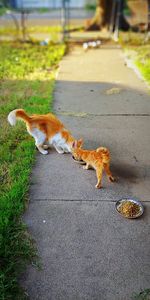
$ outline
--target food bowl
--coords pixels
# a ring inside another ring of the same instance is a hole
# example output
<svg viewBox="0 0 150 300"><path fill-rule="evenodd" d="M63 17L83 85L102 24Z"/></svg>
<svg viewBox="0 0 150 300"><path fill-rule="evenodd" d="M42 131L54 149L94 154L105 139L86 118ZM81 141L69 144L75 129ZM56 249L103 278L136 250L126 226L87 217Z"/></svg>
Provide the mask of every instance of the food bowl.
<svg viewBox="0 0 150 300"><path fill-rule="evenodd" d="M75 162L81 165L85 165L86 163L85 162L81 160L79 161L75 160Z"/></svg>
<svg viewBox="0 0 150 300"><path fill-rule="evenodd" d="M129 198L125 198L118 200L115 205L117 212L121 215L126 218L133 219L140 217L143 213L144 212L144 208L141 202L137 200Z"/></svg>
<svg viewBox="0 0 150 300"><path fill-rule="evenodd" d="M87 163L82 160L76 160L73 155L72 157L76 163L83 165L84 165L86 164Z"/></svg>

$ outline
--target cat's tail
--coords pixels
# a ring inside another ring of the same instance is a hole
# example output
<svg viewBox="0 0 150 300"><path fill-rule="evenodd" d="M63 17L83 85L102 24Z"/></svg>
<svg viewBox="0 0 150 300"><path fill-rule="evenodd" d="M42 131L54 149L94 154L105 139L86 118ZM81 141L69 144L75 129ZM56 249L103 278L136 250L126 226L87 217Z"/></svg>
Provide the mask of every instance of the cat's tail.
<svg viewBox="0 0 150 300"><path fill-rule="evenodd" d="M108 163L110 160L110 153L108 149L104 147L98 147L100 148L96 148L98 149L95 151L100 153L102 157L103 163Z"/></svg>
<svg viewBox="0 0 150 300"><path fill-rule="evenodd" d="M16 109L12 111L11 111L8 116L8 121L13 127L16 123L17 119L18 118L22 119L25 123L29 123L30 119L30 118L23 109Z"/></svg>

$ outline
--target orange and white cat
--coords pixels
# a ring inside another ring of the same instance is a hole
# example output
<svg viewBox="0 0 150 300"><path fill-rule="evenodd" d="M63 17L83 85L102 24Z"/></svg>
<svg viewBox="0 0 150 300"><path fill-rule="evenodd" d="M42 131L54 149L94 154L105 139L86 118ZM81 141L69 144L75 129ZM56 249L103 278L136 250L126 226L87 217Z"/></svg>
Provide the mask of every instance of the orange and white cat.
<svg viewBox="0 0 150 300"><path fill-rule="evenodd" d="M17 118L22 119L26 124L27 130L30 135L35 139L35 144L39 151L43 154L47 154L49 152L45 149L48 149L48 145L53 145L57 152L61 154L67 152L65 153L71 152L71 148L72 144L75 140L74 138L69 131L65 128L63 124L56 116L51 113L40 115L35 114L30 116L22 109L16 109L12 111L11 111L8 116L8 121L12 126L16 124L16 122ZM79 147L81 142L82 141L77 141Z"/></svg>
<svg viewBox="0 0 150 300"><path fill-rule="evenodd" d="M87 164L86 165L82 167L87 170L90 168L92 168L96 170L97 180L96 188L101 188L101 183L103 170L105 170L106 174L107 174L108 178L112 183L113 181L114 183L115 179L112 175L111 171L110 170L110 154L108 149L103 147L100 147L95 150L84 150L81 148L82 144L81 142L79 146L78 141L74 141L72 145L72 155L75 160L84 162Z"/></svg>

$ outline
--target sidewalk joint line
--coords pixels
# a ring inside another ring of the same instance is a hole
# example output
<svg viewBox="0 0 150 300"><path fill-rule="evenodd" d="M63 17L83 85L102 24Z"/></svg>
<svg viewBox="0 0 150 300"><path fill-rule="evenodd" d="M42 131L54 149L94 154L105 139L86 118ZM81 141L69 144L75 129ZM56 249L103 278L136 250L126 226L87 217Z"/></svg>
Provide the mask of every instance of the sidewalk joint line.
<svg viewBox="0 0 150 300"><path fill-rule="evenodd" d="M137 116L142 117L149 117L150 115L150 114L147 113L143 114L99 114L83 113L85 112L81 113L68 112L66 111L67 112L64 111L60 112L56 110L55 109L55 113L58 115L66 116L68 117L72 117L85 118L91 116L109 116L107 117L111 116L109 117L114 116L121 116L125 117L130 116L128 117L132 116L131 117Z"/></svg>
<svg viewBox="0 0 150 300"><path fill-rule="evenodd" d="M83 199L79 200L81 199L69 199L71 200L67 199L52 199L48 198L42 199L38 198L36 199L30 200L30 203L37 202L35 201L40 202L40 201L42 202L46 201L57 202L100 202L98 203L103 202L107 202L116 203L120 198L116 200L112 200L102 199L100 200L96 199L98 200L94 199L86 199L88 200ZM142 203L150 203L150 201L146 200L142 201Z"/></svg>
<svg viewBox="0 0 150 300"><path fill-rule="evenodd" d="M101 202L99 201L104 202L104 201L107 202L105 201L110 202L115 202L118 200L108 200L104 199L100 200L93 199L95 200L91 199L86 199L88 200L82 199L53 199L47 198L45 199L34 199L30 201L30 203L33 202L37 202L35 201L39 202L46 201L58 202L56 201L61 202Z"/></svg>

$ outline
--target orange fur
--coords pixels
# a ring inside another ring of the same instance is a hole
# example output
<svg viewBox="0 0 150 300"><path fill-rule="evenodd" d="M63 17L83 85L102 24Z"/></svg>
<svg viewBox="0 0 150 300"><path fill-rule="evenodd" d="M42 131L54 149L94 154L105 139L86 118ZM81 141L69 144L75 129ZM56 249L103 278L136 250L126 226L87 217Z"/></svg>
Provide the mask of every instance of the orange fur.
<svg viewBox="0 0 150 300"><path fill-rule="evenodd" d="M34 114L30 116L29 117L23 109L18 109L16 112L16 117L21 119L25 122L28 129L31 130L36 127L37 128L46 134L46 138L47 140L53 136L55 134L63 129L64 129L64 125L51 113L40 115Z"/></svg>
<svg viewBox="0 0 150 300"><path fill-rule="evenodd" d="M63 124L56 116L51 113L40 115L35 114L30 116L22 109L18 109L13 111L8 115L8 121L9 121L11 125L15 125L16 122L16 118L19 118L23 120L26 124L27 129L30 135L32 135L35 139L36 145L40 152L44 154L45 154L49 153L43 149L48 149L48 145L44 145L45 143L53 145L59 153L70 152L71 152L71 146L73 142L75 139L74 138L69 131L65 128Z"/></svg>
<svg viewBox="0 0 150 300"><path fill-rule="evenodd" d="M97 180L96 188L101 188L101 183L103 170L105 170L106 174L107 174L108 178L111 182L115 181L115 179L112 175L111 171L110 170L110 154L108 149L103 147L101 147L95 150L85 150L81 149L81 144L80 147L78 146L77 142L73 142L72 147L72 154L74 159L78 161L82 161L86 162L86 165L82 167L85 169L93 168L96 170Z"/></svg>

